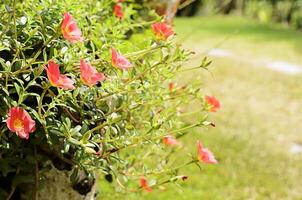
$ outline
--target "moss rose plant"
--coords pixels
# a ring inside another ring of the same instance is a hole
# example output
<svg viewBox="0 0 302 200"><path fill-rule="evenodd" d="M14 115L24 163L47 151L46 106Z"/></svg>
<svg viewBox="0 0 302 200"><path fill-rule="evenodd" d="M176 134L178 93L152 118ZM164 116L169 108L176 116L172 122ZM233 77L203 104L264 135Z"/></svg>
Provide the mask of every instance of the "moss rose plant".
<svg viewBox="0 0 302 200"><path fill-rule="evenodd" d="M182 72L207 67L209 63L205 58L199 67L184 68L183 64L191 53L181 48L171 27L166 25L163 20L151 10L146 15L141 15L144 5L137 5L131 1L93 0L74 1L70 0L38 0L16 1L2 0L0 4L1 19L0 24L0 193L0 199L64 199L49 192L55 184L50 185L50 177L61 177L60 172L67 178L61 190L70 187L81 195L87 195L95 185L96 177L105 178L110 182L115 180L123 191L155 191L158 186L164 183L175 183L178 179L186 180L187 176L177 175L178 169L189 164L218 163L211 151L198 144L198 149L182 160L170 160L171 155L184 151L180 138L190 132L191 128L212 125L207 120L208 112L219 109L216 98L213 106L209 105L200 89L200 84L193 81L188 85L182 85L181 80L176 80ZM183 116L191 112L187 105L194 100L200 103L197 122L193 124L186 122ZM48 174L54 170L53 176Z"/></svg>

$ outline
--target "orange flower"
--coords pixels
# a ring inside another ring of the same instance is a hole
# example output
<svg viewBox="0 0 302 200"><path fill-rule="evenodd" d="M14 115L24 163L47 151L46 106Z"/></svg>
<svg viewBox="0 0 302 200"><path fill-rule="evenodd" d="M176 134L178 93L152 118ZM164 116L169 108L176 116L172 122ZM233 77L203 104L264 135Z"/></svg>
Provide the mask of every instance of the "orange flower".
<svg viewBox="0 0 302 200"><path fill-rule="evenodd" d="M169 90L170 92L173 91L174 87L175 89L175 83L171 82L170 84L169 82Z"/></svg>
<svg viewBox="0 0 302 200"><path fill-rule="evenodd" d="M167 135L163 137L163 143L168 146L172 146L177 145L180 143L175 139L176 138L171 135Z"/></svg>
<svg viewBox="0 0 302 200"><path fill-rule="evenodd" d="M149 192L152 192L152 188L148 185L148 183L147 179L143 176L141 176L140 179L140 183L141 189L142 187L145 191Z"/></svg>
<svg viewBox="0 0 302 200"><path fill-rule="evenodd" d="M218 162L215 158L213 153L207 148L203 148L202 145L202 144L199 140L197 143L198 155L198 157L199 161L209 164L217 164Z"/></svg>
<svg viewBox="0 0 302 200"><path fill-rule="evenodd" d="M96 84L97 84L97 82L105 80L105 77L103 73L96 72L98 71L88 63L83 60L80 60L80 67L81 75L81 79L83 82L85 84L91 87L92 86Z"/></svg>
<svg viewBox="0 0 302 200"><path fill-rule="evenodd" d="M14 107L10 109L8 113L8 118L6 121L7 126L9 130L16 133L20 138L27 139L29 138L29 134L35 131L35 122L30 116L27 111L22 108L18 107Z"/></svg>
<svg viewBox="0 0 302 200"><path fill-rule="evenodd" d="M122 11L122 6L119 4L115 4L113 9L114 13L114 14L117 18L122 19L124 16L123 9Z"/></svg>
<svg viewBox="0 0 302 200"><path fill-rule="evenodd" d="M171 27L165 23L161 22L157 22L152 25L152 28L153 32L157 38L165 40L170 39L175 34Z"/></svg>
<svg viewBox="0 0 302 200"><path fill-rule="evenodd" d="M64 15L63 21L61 25L61 30L64 38L69 41L69 42L74 43L78 41L83 41L82 33L73 19L73 18L67 11Z"/></svg>
<svg viewBox="0 0 302 200"><path fill-rule="evenodd" d="M112 48L111 50L112 60L112 65L117 68L124 70L127 70L132 67L132 64L123 56L118 53L116 49Z"/></svg>
<svg viewBox="0 0 302 200"><path fill-rule="evenodd" d="M64 89L75 89L74 85L74 81L69 78L65 75L61 75L60 73L59 66L55 63L52 61L48 61L48 68L46 68L47 75L50 82L52 86L58 87Z"/></svg>
<svg viewBox="0 0 302 200"><path fill-rule="evenodd" d="M217 97L211 96L205 96L206 103L207 102L210 106L210 111L212 112L216 112L220 107L221 106L220 103L216 98Z"/></svg>

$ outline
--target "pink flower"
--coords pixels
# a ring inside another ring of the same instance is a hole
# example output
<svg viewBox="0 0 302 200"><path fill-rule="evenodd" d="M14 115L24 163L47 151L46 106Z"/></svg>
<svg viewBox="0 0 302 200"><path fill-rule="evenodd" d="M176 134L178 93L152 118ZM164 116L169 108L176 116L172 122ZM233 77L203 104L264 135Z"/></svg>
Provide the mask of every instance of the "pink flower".
<svg viewBox="0 0 302 200"><path fill-rule="evenodd" d="M122 11L122 6L119 4L115 4L113 9L114 13L114 14L117 18L122 19L124 16L123 9Z"/></svg>
<svg viewBox="0 0 302 200"><path fill-rule="evenodd" d="M58 87L64 89L75 89L74 85L74 81L69 78L65 75L61 75L60 73L59 66L55 63L52 61L48 61L48 68L46 68L47 75L50 82L52 86Z"/></svg>
<svg viewBox="0 0 302 200"><path fill-rule="evenodd" d="M20 138L27 139L29 138L29 134L35 131L35 122L30 116L27 111L22 108L18 107L14 107L10 109L8 113L8 118L6 121L7 126L9 130L16 133Z"/></svg>
<svg viewBox="0 0 302 200"><path fill-rule="evenodd" d="M69 41L69 42L74 43L78 41L83 41L82 33L73 19L73 18L67 11L64 15L63 21L61 25L61 30L64 38Z"/></svg>
<svg viewBox="0 0 302 200"><path fill-rule="evenodd" d="M205 96L206 103L207 102L210 106L210 111L212 112L216 112L220 107L220 102L213 96Z"/></svg>
<svg viewBox="0 0 302 200"><path fill-rule="evenodd" d="M165 23L161 22L157 22L152 25L152 28L153 32L157 38L161 39L166 40L170 38L175 34L171 27Z"/></svg>
<svg viewBox="0 0 302 200"><path fill-rule="evenodd" d="M142 187L145 191L149 192L152 192L152 188L148 185L148 183L147 179L143 176L141 176L140 179L140 183L141 189Z"/></svg>
<svg viewBox="0 0 302 200"><path fill-rule="evenodd" d="M163 143L168 146L174 146L179 144L177 140L171 135L167 135L163 137Z"/></svg>
<svg viewBox="0 0 302 200"><path fill-rule="evenodd" d="M207 148L203 148L201 143L199 140L197 143L198 154L198 158L200 162L203 162L209 164L217 164L218 162L215 158L213 153Z"/></svg>
<svg viewBox="0 0 302 200"><path fill-rule="evenodd" d="M80 67L81 75L81 79L83 82L85 84L91 87L92 86L96 84L97 84L97 82L105 80L105 77L103 73L96 72L98 71L88 63L83 60L80 60Z"/></svg>
<svg viewBox="0 0 302 200"><path fill-rule="evenodd" d="M118 53L116 49L112 48L111 51L112 61L112 65L117 68L124 70L127 70L132 67L132 64L123 56Z"/></svg>

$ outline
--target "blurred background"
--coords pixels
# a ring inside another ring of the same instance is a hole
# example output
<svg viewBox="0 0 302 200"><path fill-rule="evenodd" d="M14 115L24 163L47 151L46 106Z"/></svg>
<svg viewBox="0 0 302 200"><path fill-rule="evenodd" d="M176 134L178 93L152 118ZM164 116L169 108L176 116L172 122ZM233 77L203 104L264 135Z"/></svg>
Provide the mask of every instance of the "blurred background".
<svg viewBox="0 0 302 200"><path fill-rule="evenodd" d="M261 22L267 23L274 22L285 24L294 28L299 29L302 27L302 0L149 0L150 3L156 5L158 11L162 11L164 7L169 7L166 2L174 2L174 4L178 4L177 16L190 16L188 17L196 16L213 15L217 14L230 15L234 14L250 18L258 19Z"/></svg>
<svg viewBox="0 0 302 200"><path fill-rule="evenodd" d="M189 177L179 188L175 185L170 185L155 192L129 195L129 199L249 199L293 199L302 200L302 81L302 0L203 0L189 1L179 1L177 16L172 22L177 34L175 41L196 53L186 65L190 67L198 66L201 62L202 58L206 56L213 61L208 70L201 70L189 71L183 74L175 81L180 85L184 85L194 78L202 81L205 94L216 96L222 102L222 109L210 116L217 127L206 130L202 129L196 129L182 139L183 143L191 144L198 139L203 141L205 145L209 146L219 160L219 165L204 166L201 171L196 165L185 169L181 172ZM160 1L148 1L160 13L167 8L164 0ZM185 151L192 152L196 151L195 146L187 146ZM106 193L110 186L101 189ZM195 120L193 116L187 120Z"/></svg>

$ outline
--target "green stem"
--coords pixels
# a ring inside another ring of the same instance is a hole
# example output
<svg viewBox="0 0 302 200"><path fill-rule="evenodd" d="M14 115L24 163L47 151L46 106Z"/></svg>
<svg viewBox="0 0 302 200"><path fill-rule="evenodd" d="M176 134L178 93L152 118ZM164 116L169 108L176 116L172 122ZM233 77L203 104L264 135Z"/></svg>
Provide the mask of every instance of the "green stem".
<svg viewBox="0 0 302 200"><path fill-rule="evenodd" d="M131 138L134 140L132 141L138 141L122 147L117 148L115 151L107 153L102 157L105 158L109 156L111 154L127 148L135 146L141 143L140 139L145 139L144 137L154 129L152 127L151 129L141 136ZM151 140L153 141L161 138L167 135L169 135L177 133L188 129L193 128L200 125L202 123L196 123L182 128L174 131L166 131L169 133L165 135L160 135L150 138L146 139L147 141ZM102 140L96 141L99 143L107 143L115 141L116 140L112 139L110 140Z"/></svg>
<svg viewBox="0 0 302 200"><path fill-rule="evenodd" d="M132 174L127 174L123 172L119 172L120 174L128 176L133 176L135 177L147 175L159 175L165 173L172 172L182 168L188 165L199 162L197 159L196 160L192 160L190 161L175 167L168 169L160 171L156 171L144 173ZM170 182L170 180L166 180L168 181L165 181L161 183L154 185L151 186L153 187L157 185L160 185L165 183Z"/></svg>
<svg viewBox="0 0 302 200"><path fill-rule="evenodd" d="M45 115L42 115L42 108L43 110L42 105L43 99L46 93L50 86L47 86L47 89L46 87L41 95L38 106L38 113L41 119L43 119L41 118Z"/></svg>
<svg viewBox="0 0 302 200"><path fill-rule="evenodd" d="M101 129L106 126L110 124L107 122L106 122L102 124L98 126L97 126L90 130L84 133L83 135L89 134L90 133L91 134L95 131Z"/></svg>
<svg viewBox="0 0 302 200"><path fill-rule="evenodd" d="M139 23L133 24L128 27L132 28L144 26L147 26L152 24L156 22L158 22L158 20L152 20L154 21L150 21Z"/></svg>
<svg viewBox="0 0 302 200"><path fill-rule="evenodd" d="M149 48L151 49L146 49L135 52L124 54L125 57L132 57L140 55L144 55L145 54L153 51L160 48L165 47L165 45L158 45L154 47Z"/></svg>
<svg viewBox="0 0 302 200"><path fill-rule="evenodd" d="M14 32L15 42L17 42L17 35L16 20L16 0L14 0L13 5L13 18L14 28Z"/></svg>
<svg viewBox="0 0 302 200"><path fill-rule="evenodd" d="M183 128L172 131L169 131L170 134L173 134L184 131L188 129L190 129L201 125L201 123L197 123L195 124L194 124L184 127Z"/></svg>

